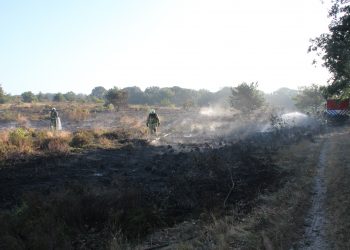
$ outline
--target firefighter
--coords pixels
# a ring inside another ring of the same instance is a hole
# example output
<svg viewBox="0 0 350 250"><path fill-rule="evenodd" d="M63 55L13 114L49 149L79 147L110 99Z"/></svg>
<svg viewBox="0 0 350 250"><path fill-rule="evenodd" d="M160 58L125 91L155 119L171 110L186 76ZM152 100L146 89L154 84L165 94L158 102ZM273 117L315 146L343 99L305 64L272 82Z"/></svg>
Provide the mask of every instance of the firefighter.
<svg viewBox="0 0 350 250"><path fill-rule="evenodd" d="M160 122L159 118L154 109L152 109L149 114L147 119L147 123L146 124L149 129L149 132L152 136L152 134L156 134L157 130L157 126L158 128L160 124Z"/></svg>
<svg viewBox="0 0 350 250"><path fill-rule="evenodd" d="M58 113L56 109L57 108L52 108L50 114L50 119L51 123L50 126L51 130L57 130L58 124Z"/></svg>

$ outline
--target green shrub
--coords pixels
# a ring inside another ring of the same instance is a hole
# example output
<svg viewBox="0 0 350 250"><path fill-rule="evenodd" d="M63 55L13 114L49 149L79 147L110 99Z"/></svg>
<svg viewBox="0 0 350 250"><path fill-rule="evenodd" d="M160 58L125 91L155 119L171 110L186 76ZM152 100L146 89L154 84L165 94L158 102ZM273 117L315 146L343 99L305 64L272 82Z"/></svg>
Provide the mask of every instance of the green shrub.
<svg viewBox="0 0 350 250"><path fill-rule="evenodd" d="M32 139L30 131L24 128L17 128L9 133L9 143L17 147L21 150L27 149L31 148L32 144Z"/></svg>

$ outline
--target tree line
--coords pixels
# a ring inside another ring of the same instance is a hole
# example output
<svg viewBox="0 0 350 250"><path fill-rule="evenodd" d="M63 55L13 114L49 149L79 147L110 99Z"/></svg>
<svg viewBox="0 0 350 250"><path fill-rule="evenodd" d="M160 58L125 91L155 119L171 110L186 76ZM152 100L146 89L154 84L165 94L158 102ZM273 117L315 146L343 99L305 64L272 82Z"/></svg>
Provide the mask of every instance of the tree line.
<svg viewBox="0 0 350 250"><path fill-rule="evenodd" d="M207 90L196 90L177 87L165 87L167 88L151 87L147 88L143 91L138 87L129 87L121 89L116 87L110 89L106 89L102 86L98 86L92 89L91 94L77 94L71 91L66 93L41 93L35 94L30 91L23 92L22 94L13 96L6 94L0 84L0 103L13 102L23 102L27 103L40 102L65 102L100 103L106 106L113 105L117 110L121 107L131 104L163 106L173 106L187 108L208 106L214 104L236 109L244 113L249 113L266 105L278 107L282 107L287 110L299 110L305 112L315 112L323 108L325 100L323 91L324 87L315 84L295 90L286 88L282 88L270 94L266 94L258 89L258 82L248 83L244 82L235 87L226 87L216 92L211 92Z"/></svg>
<svg viewBox="0 0 350 250"><path fill-rule="evenodd" d="M0 84L0 103L13 102L21 102L28 103L53 101L54 102L88 102L103 103L106 105L112 104L118 107L129 104L155 105L166 106L181 106L185 107L204 106L214 103L222 102L223 103L227 102L227 98L230 93L230 88L226 87L214 93L207 90L196 90L177 87L178 86L162 88L153 86L146 88L143 92L138 86L123 88L123 89L115 87L107 89L102 86L98 86L92 89L91 94L77 94L71 91L66 93L45 93L39 92L37 95L30 91L23 92L21 95L16 95L12 96L5 93Z"/></svg>

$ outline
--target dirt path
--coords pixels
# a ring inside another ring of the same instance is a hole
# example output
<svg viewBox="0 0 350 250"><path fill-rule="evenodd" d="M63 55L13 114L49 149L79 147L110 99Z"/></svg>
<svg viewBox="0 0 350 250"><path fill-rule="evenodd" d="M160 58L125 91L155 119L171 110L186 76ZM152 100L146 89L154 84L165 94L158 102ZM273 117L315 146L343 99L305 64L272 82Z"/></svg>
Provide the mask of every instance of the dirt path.
<svg viewBox="0 0 350 250"><path fill-rule="evenodd" d="M325 208L325 204L327 188L325 178L325 170L327 162L327 156L329 153L330 144L329 139L326 138L324 142L322 147L316 172L313 194L312 195L312 204L310 209L305 220L305 231L304 236L300 244L299 249L316 249L320 250L325 249L329 249L329 245L326 236L326 228L327 222Z"/></svg>

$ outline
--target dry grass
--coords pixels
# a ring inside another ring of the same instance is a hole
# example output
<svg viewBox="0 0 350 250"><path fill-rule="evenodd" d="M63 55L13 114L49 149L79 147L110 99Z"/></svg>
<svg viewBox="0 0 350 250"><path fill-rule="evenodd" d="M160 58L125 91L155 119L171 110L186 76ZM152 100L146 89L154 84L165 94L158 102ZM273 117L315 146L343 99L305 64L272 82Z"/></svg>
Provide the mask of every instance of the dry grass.
<svg viewBox="0 0 350 250"><path fill-rule="evenodd" d="M19 114L18 113L17 118L16 120L19 125L19 126L23 127L27 127L28 125L29 119L25 116L21 114Z"/></svg>
<svg viewBox="0 0 350 250"><path fill-rule="evenodd" d="M0 114L0 120L3 121L7 122L12 121L17 121L19 114L20 113L9 110L3 110Z"/></svg>
<svg viewBox="0 0 350 250"><path fill-rule="evenodd" d="M76 108L69 109L64 111L67 118L71 121L83 121L89 118L90 116L90 111L89 109L74 107Z"/></svg>
<svg viewBox="0 0 350 250"><path fill-rule="evenodd" d="M112 140L111 140L105 137L99 137L97 141L97 144L101 146L101 148L111 148L116 145L115 144Z"/></svg>
<svg viewBox="0 0 350 250"><path fill-rule="evenodd" d="M120 140L125 140L131 137L132 132L124 130L102 130L98 129L92 130L80 130L73 133L66 131L37 130L24 127L13 129L11 129L0 131L0 161L2 165L6 160L21 157L25 157L29 155L41 154L67 154L71 152L73 148L121 148L122 146Z"/></svg>
<svg viewBox="0 0 350 250"><path fill-rule="evenodd" d="M121 117L120 121L123 125L124 124L129 127L139 129L145 127L145 121L144 119L140 119L135 117L132 117L124 115L124 116Z"/></svg>

